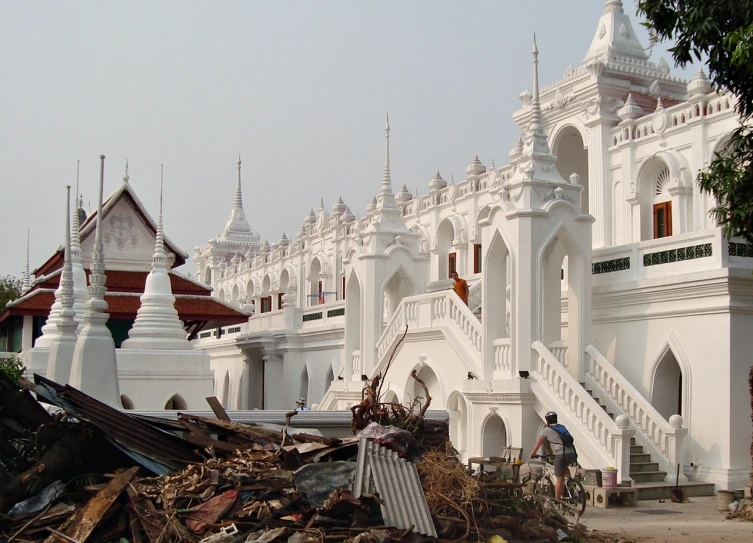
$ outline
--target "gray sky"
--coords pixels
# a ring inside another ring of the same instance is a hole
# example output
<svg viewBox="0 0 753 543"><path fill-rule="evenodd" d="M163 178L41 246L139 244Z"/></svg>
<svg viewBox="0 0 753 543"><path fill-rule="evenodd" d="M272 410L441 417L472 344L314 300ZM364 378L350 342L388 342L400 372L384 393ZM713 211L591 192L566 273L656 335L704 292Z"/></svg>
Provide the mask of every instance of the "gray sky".
<svg viewBox="0 0 753 543"><path fill-rule="evenodd" d="M0 1L0 209L5 229L0 240L0 273L20 277L24 268L26 228L31 228L31 268L40 265L63 240L65 184L75 185L76 160L81 159L81 187L87 205L95 206L99 154L106 154L105 195L119 185L127 157L131 183L153 216L157 212L160 162L165 164L165 231L188 253L222 230L232 205L237 155L243 159L244 207L253 228L273 243L284 232L293 238L309 209L323 196L328 212L339 195L360 215L381 184L384 116L390 112L392 174L396 192L403 183L424 195L434 171L463 180L466 166L476 152L484 164L504 165L518 134L510 114L520 106L518 94L531 86L531 40L535 30L540 51L540 78L543 86L560 78L569 64L579 65L595 32L605 2L599 0L355 1L128 1ZM647 46L646 33L634 17L634 26ZM624 9L634 15L635 1L627 0ZM672 64L669 54L657 48L652 58L662 55Z"/></svg>

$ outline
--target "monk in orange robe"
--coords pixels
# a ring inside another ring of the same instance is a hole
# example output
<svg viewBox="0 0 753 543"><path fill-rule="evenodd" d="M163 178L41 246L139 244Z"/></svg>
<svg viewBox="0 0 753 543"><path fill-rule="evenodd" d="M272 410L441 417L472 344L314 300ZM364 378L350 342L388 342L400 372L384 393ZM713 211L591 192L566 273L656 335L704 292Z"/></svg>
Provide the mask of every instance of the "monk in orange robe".
<svg viewBox="0 0 753 543"><path fill-rule="evenodd" d="M467 306L468 304L468 294L469 290L467 282L463 279L459 278L458 273L453 271L451 274L451 278L454 280L453 289L456 293Z"/></svg>

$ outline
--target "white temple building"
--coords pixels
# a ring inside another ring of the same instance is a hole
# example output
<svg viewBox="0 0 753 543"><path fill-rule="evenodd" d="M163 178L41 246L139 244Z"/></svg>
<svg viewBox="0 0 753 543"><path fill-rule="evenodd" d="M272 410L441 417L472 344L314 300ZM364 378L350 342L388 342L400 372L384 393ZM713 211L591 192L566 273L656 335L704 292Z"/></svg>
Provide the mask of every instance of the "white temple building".
<svg viewBox="0 0 753 543"><path fill-rule="evenodd" d="M715 91L701 69L690 83L672 76L666 61L651 62L619 0L608 0L591 44L579 66L566 68L560 80L539 89L536 45L533 51L533 87L520 93L521 108L512 114L522 134L509 153L509 164L499 167L473 156L463 180L449 183L437 172L414 192L392 185L387 124L385 164L379 191L360 219L339 198L329 211L322 203L308 214L296 235L261 245L241 210L240 169L233 212L224 233L194 251L197 276L210 285L219 299L255 314L242 326L200 333L194 345L210 353L216 394L228 409L286 409L301 395L319 410L344 409L361 399L362 381L382 371L407 326L407 334L386 377L386 400L410 401L422 394L409 375L414 368L429 386L433 408L449 410L453 442L463 456L493 456L505 445L531 449L548 410L555 410L576 438L582 466L617 466L621 479L640 484L673 479L677 464L682 465L680 479L713 483L719 488L740 488L747 484L750 464L750 409L747 386L753 305L753 247L725 237L708 213L714 199L700 192L695 179L739 123L733 95ZM471 285L468 307L450 289L453 269Z"/></svg>
<svg viewBox="0 0 753 543"><path fill-rule="evenodd" d="M592 42L579 67L566 67L561 79L539 89L537 47L533 44L533 81L512 117L522 133L502 167L472 156L463 180L447 182L437 170L425 187L393 183L390 165L390 124L385 127L385 161L382 175L373 171L375 198L349 206L331 194L332 209L319 202L293 235L262 243L243 210L240 157L231 214L222 233L194 251L197 282L172 270L188 257L164 236L161 219L154 221L136 196L127 176L95 215L102 235L95 235L95 219L74 220L69 245L36 270L34 285L0 315L0 348L21 353L30 372L45 373L65 333L69 352L75 324L78 344L94 295L104 300L115 351L121 404L135 409L204 409L204 397L213 393L228 410L291 409L301 395L314 410L343 410L361 400L363 382L382 372L395 352L384 386L384 401L411 402L424 394L409 375L414 369L429 387L433 408L448 411L452 441L463 457L497 455L504 445L531 450L548 410L555 410L574 436L583 467L617 466L621 480L643 485L673 480L679 463L682 479L734 490L747 484L750 466L750 406L747 381L753 342L753 246L725 238L708 213L714 199L700 192L695 179L739 125L734 96L714 90L702 70L689 82L672 76L667 62L650 60L619 0L607 0ZM453 270L471 285L468 306L451 290ZM85 277L103 273L108 281L105 295L99 276L87 299Z"/></svg>

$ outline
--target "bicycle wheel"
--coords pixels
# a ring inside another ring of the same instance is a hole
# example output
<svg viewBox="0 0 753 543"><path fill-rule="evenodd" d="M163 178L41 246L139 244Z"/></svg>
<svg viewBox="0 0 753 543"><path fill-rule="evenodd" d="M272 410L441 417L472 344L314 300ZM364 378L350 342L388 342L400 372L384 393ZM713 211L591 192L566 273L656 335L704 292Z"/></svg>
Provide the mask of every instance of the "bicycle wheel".
<svg viewBox="0 0 753 543"><path fill-rule="evenodd" d="M563 501L565 501L577 509L581 515L584 513L586 506L586 492L581 483L575 479L570 478L566 480L564 496L563 494Z"/></svg>
<svg viewBox="0 0 753 543"><path fill-rule="evenodd" d="M543 475L536 478L534 484L534 493L543 495L554 499L555 491L555 487L553 482L550 477L546 475Z"/></svg>

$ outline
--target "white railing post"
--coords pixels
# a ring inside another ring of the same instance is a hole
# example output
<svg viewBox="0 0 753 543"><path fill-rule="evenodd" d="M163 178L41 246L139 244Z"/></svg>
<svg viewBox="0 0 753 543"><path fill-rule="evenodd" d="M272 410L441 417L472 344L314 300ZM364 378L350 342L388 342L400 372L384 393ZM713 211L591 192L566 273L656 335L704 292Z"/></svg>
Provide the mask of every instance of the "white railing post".
<svg viewBox="0 0 753 543"><path fill-rule="evenodd" d="M356 350L352 352L352 373L353 371L352 379L355 381L360 381L362 373L361 364L361 350Z"/></svg>
<svg viewBox="0 0 753 543"><path fill-rule="evenodd" d="M621 482L633 481L630 475L630 454L631 440L635 435L635 430L629 428L630 424L630 419L624 415L618 415L615 419L615 423L618 429L613 435L613 448L615 460L615 466L618 470L618 477Z"/></svg>
<svg viewBox="0 0 753 543"><path fill-rule="evenodd" d="M680 465L679 482L686 482L687 478L683 472L684 457L686 437L688 432L687 428L683 428L684 421L681 415L675 414L670 417L669 421L670 429L665 431L667 439L666 454L672 466ZM675 472L667 472L667 481L674 481Z"/></svg>

